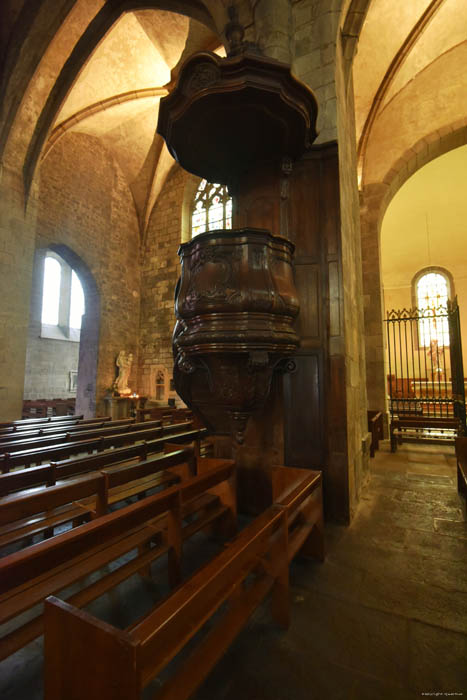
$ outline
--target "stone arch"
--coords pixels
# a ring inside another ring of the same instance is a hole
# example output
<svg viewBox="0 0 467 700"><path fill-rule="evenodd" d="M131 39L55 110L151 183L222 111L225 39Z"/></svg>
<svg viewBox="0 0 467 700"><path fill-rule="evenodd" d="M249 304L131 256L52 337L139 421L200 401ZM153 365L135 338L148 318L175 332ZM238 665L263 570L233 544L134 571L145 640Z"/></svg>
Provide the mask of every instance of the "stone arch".
<svg viewBox="0 0 467 700"><path fill-rule="evenodd" d="M383 319L384 315L380 263L380 241L382 221L389 204L402 186L412 175L426 164L451 150L467 144L467 126L455 122L442 131L434 131L420 139L397 160L387 172L383 182L365 185L361 193L361 222L363 285L365 320L365 332L367 375L367 385L369 408L382 408L385 404L384 352Z"/></svg>
<svg viewBox="0 0 467 700"><path fill-rule="evenodd" d="M418 170L431 161L454 149L467 144L467 127L463 119L462 121L454 123L442 130L435 130L418 141L399 158L388 171L384 179L387 189L381 200L380 224L391 201L397 192L408 179Z"/></svg>
<svg viewBox="0 0 467 700"><path fill-rule="evenodd" d="M361 31L369 8L372 0L346 0L341 9L340 37L344 67L345 82L348 83L352 67L353 60L357 50L358 42Z"/></svg>
<svg viewBox="0 0 467 700"><path fill-rule="evenodd" d="M83 287L85 299L85 313L82 318L79 354L76 402L76 413L83 413L85 417L95 416L96 406L98 351L100 322L100 294L94 277L86 263L72 250L65 244L50 244L49 249L60 255L77 274Z"/></svg>

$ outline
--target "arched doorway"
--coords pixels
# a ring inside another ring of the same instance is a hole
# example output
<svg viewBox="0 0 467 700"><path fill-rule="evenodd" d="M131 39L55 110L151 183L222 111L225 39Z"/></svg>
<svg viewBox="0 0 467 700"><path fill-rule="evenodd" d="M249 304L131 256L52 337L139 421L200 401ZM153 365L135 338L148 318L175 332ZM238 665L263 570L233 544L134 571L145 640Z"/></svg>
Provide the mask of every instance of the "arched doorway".
<svg viewBox="0 0 467 700"><path fill-rule="evenodd" d="M383 292L383 302L388 333L386 339L386 370L387 392L394 404L394 396L405 399L399 407L402 411L448 418L453 412L453 396L463 392L462 344L465 348L467 325L467 281L464 262L467 251L465 236L465 218L467 214L465 191L467 160L467 146L464 145L434 159L414 173L396 193L387 208L381 226L381 272ZM460 336L449 320L449 309L458 305L459 309ZM454 391L451 385L454 378L459 378L461 390ZM388 329L394 325L392 334Z"/></svg>

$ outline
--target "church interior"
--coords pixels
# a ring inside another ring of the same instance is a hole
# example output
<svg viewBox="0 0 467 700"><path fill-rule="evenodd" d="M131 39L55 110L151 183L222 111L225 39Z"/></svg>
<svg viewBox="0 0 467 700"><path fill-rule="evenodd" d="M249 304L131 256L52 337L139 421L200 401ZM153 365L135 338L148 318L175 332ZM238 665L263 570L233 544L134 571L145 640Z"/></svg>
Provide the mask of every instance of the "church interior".
<svg viewBox="0 0 467 700"><path fill-rule="evenodd" d="M136 700L140 698L215 700L413 700L421 695L461 695L467 691L467 444L465 382L467 323L467 5L464 0L3 0L0 10L0 338L0 692L1 700Z"/></svg>

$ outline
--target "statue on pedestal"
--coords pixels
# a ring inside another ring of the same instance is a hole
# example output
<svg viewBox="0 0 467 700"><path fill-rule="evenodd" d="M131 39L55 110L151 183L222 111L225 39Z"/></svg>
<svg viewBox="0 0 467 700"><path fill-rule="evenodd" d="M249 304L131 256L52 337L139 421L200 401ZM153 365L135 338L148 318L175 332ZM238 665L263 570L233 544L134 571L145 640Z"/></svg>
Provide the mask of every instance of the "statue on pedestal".
<svg viewBox="0 0 467 700"><path fill-rule="evenodd" d="M127 353L123 350L119 352L116 362L119 372L119 373L114 383L114 390L122 396L129 396L132 392L128 385L128 380L133 360L133 353Z"/></svg>

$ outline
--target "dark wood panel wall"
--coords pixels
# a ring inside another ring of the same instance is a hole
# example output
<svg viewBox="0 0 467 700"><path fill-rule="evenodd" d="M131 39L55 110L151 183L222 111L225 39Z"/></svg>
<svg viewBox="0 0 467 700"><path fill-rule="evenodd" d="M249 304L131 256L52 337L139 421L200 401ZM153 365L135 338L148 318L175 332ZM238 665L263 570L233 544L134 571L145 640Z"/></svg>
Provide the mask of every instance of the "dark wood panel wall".
<svg viewBox="0 0 467 700"><path fill-rule="evenodd" d="M284 395L285 435L285 463L294 466L323 469L324 479L325 506L328 518L346 522L349 516L345 352L343 317L343 295L340 235L340 209L338 156L337 143L314 147L294 166L290 179L288 207L289 235L295 243L295 279L300 302L300 313L297 323L301 346L295 359L297 368L294 373L285 377Z"/></svg>
<svg viewBox="0 0 467 700"><path fill-rule="evenodd" d="M295 280L300 302L300 311L296 326L302 343L295 358L296 370L284 378L283 393L283 446L277 438L277 426L272 427L273 412L269 406L267 439L275 458L280 458L281 447L285 465L323 470L325 507L327 517L337 521L349 522L349 462L347 452L347 414L340 211L338 147L336 143L313 147L296 163L289 175L267 172L256 172L242 179L237 194L233 227L252 226L269 229L275 235L287 235L296 245L294 261ZM254 416L247 431L245 445L236 456L251 466L264 460L265 443L260 424L263 418ZM272 404L279 399L271 397Z"/></svg>

